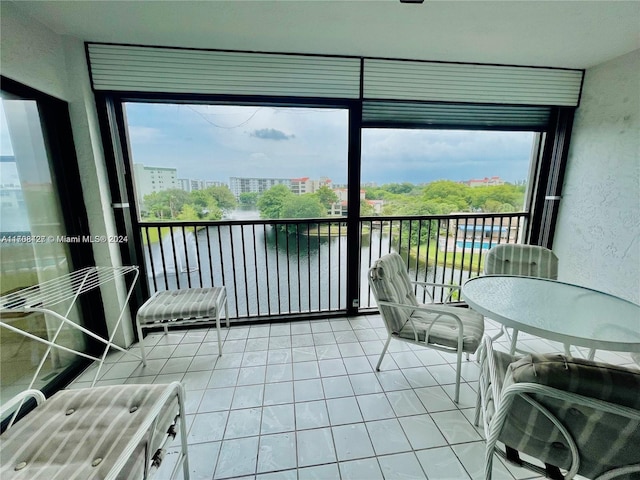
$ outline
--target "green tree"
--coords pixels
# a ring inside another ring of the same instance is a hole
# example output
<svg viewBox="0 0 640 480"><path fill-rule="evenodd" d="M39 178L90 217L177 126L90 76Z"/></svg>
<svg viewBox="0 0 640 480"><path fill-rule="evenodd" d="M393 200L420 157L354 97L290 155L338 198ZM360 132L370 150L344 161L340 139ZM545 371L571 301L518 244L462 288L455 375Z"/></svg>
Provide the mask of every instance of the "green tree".
<svg viewBox="0 0 640 480"><path fill-rule="evenodd" d="M163 220L167 220L176 219L185 204L191 203L191 199L189 193L183 190L177 189L163 190L165 191L156 192L146 195L143 199L146 209L150 215Z"/></svg>
<svg viewBox="0 0 640 480"><path fill-rule="evenodd" d="M439 203L449 205L452 209L448 213L456 211L470 211L471 209L469 186L452 181L446 180L438 180L430 183L423 188L423 197L425 201L435 201Z"/></svg>
<svg viewBox="0 0 640 480"><path fill-rule="evenodd" d="M239 195L239 202L241 205L248 206L253 206L257 205L258 200L260 196L258 192L244 192Z"/></svg>
<svg viewBox="0 0 640 480"><path fill-rule="evenodd" d="M329 186L323 185L314 193L318 198L321 204L324 205L325 209L328 210L330 209L332 204L337 202L339 200L338 196Z"/></svg>
<svg viewBox="0 0 640 480"><path fill-rule="evenodd" d="M292 194L292 195L286 198L282 205L280 213L280 218L320 218L326 216L326 209L315 194L306 194L298 196Z"/></svg>
<svg viewBox="0 0 640 480"><path fill-rule="evenodd" d="M199 216L198 212L194 206L190 204L184 204L180 212L176 217L177 220L185 221L198 220Z"/></svg>
<svg viewBox="0 0 640 480"><path fill-rule="evenodd" d="M272 219L285 218L281 216L282 207L286 200L294 196L290 189L284 185L275 185L261 195L257 203L261 218L266 219Z"/></svg>
<svg viewBox="0 0 640 480"><path fill-rule="evenodd" d="M236 208L237 204L236 198L231 191L228 186L224 185L225 186L211 186L203 190L216 200L218 207L224 211L230 211Z"/></svg>
<svg viewBox="0 0 640 480"><path fill-rule="evenodd" d="M360 201L360 215L363 216L371 216L375 215L375 210L373 206L369 204L366 200L364 200L364 199Z"/></svg>

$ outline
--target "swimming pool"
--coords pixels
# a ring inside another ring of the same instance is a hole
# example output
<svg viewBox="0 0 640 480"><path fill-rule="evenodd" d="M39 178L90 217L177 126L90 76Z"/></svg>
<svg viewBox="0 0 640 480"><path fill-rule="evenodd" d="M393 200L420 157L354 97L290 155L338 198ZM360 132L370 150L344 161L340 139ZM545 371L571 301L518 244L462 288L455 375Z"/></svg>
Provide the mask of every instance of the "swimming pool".
<svg viewBox="0 0 640 480"><path fill-rule="evenodd" d="M456 243L457 248L472 249L489 250L493 245L489 242L477 241L457 240Z"/></svg>

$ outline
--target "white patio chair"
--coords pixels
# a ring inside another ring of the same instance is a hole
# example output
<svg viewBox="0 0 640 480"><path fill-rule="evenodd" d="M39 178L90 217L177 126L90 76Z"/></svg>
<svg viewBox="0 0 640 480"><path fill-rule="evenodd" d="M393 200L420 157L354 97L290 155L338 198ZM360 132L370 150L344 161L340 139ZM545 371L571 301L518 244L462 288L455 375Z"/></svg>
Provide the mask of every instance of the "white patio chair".
<svg viewBox="0 0 640 480"><path fill-rule="evenodd" d="M460 287L426 282L411 282L403 261L399 254L392 252L377 260L368 272L369 283L388 333L388 337L376 367L379 372L381 363L392 338L422 346L457 354L455 401L459 401L461 362L463 352L474 353L479 345L484 331L484 317L471 309L440 304L421 304L417 301L412 285L450 289L448 298Z"/></svg>
<svg viewBox="0 0 640 480"><path fill-rule="evenodd" d="M489 250L484 261L484 273L488 275L513 275L553 279L558 279L558 258L551 250L541 246L517 244L499 244ZM510 335L503 325L499 334L493 337L494 340L505 334L511 343L510 351L511 355L515 354L518 335L518 330L514 329ZM565 344L565 353L568 353L569 346Z"/></svg>
<svg viewBox="0 0 640 480"><path fill-rule="evenodd" d="M481 368L479 387L482 402L476 406L475 424L478 425L481 408L486 441L485 464L485 479L491 480L494 454L520 466L553 479L570 479L577 475L591 479L635 479L640 478L640 382L640 371L579 358L573 358L558 354L532 354L519 358L493 349L491 340L487 335L479 352ZM527 460L520 458L521 453L530 456Z"/></svg>

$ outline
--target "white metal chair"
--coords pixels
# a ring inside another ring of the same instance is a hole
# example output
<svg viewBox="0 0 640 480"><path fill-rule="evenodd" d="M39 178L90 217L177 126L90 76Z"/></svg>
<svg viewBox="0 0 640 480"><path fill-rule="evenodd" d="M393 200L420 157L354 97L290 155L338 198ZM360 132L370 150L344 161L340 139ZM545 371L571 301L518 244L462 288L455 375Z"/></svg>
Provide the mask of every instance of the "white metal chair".
<svg viewBox="0 0 640 480"><path fill-rule="evenodd" d="M480 401L476 408L475 424L478 425L481 409L486 440L485 465L485 479L491 479L494 454L537 473L556 479L571 479L577 474L583 477L602 480L614 478L635 479L640 478L640 375L640 371L558 354L532 354L519 358L493 350L491 338L486 336L479 352L481 368L479 387ZM521 459L520 454L527 454L538 461Z"/></svg>
<svg viewBox="0 0 640 480"><path fill-rule="evenodd" d="M460 287L426 282L411 282L401 256L394 252L379 258L370 269L368 275L369 283L389 335L376 367L379 372L381 363L392 338L446 352L453 352L457 354L455 401L459 401L461 361L463 352L474 353L479 345L484 331L484 317L471 309L440 304L418 304L412 285L449 289L450 293L445 301L449 300L453 291Z"/></svg>
<svg viewBox="0 0 640 480"><path fill-rule="evenodd" d="M488 275L513 275L554 279L558 278L558 258L551 250L541 246L518 244L499 244L489 250L484 261L484 273ZM494 340L504 334L511 340L510 354L515 354L518 335L518 331L514 329L510 336L503 325L500 333L493 337ZM569 347L565 346L566 354Z"/></svg>

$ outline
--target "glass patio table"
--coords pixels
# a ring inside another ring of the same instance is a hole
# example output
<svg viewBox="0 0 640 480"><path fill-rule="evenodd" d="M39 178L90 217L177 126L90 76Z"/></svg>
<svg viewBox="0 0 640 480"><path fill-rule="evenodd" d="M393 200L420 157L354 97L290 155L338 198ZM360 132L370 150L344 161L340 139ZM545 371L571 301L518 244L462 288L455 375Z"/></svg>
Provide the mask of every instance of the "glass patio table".
<svg viewBox="0 0 640 480"><path fill-rule="evenodd" d="M470 307L489 318L512 328L551 340L593 349L630 352L640 352L640 305L606 293L577 285L553 280L528 277L497 275L487 275L469 279L462 287L462 297Z"/></svg>

